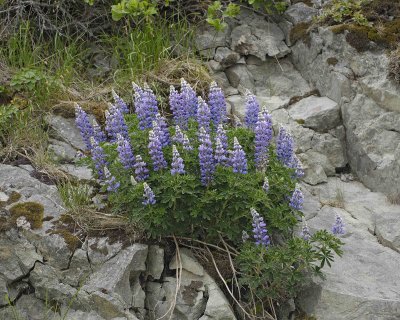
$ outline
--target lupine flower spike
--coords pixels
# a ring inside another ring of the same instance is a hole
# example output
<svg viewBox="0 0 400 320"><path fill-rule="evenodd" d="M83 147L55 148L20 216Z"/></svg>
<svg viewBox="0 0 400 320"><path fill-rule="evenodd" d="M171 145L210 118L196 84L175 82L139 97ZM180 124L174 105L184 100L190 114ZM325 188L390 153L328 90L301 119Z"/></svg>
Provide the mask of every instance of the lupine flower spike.
<svg viewBox="0 0 400 320"><path fill-rule="evenodd" d="M133 154L132 149L130 144L122 135L118 134L117 136L117 140L118 144L117 149L119 155L119 159L124 168L128 170L133 168L135 163L135 158Z"/></svg>
<svg viewBox="0 0 400 320"><path fill-rule="evenodd" d="M302 238L307 241L311 238L311 234L308 226L306 221L303 216L302 221L302 230L300 234L301 238Z"/></svg>
<svg viewBox="0 0 400 320"><path fill-rule="evenodd" d="M256 244L265 246L267 248L270 244L270 239L268 235L268 232L266 228L266 225L263 218L259 214L254 208L251 208L251 213L253 220L252 227L253 225L253 234L255 241Z"/></svg>
<svg viewBox="0 0 400 320"><path fill-rule="evenodd" d="M161 141L160 136L155 134L154 130L150 130L149 135L149 143L148 145L149 153L151 157L153 163L153 167L154 171L158 171L163 169L167 167L167 163L164 157L162 149L162 145Z"/></svg>
<svg viewBox="0 0 400 320"><path fill-rule="evenodd" d="M336 235L341 235L345 233L344 224L343 220L339 214L336 214L334 226L333 224L332 229L332 233Z"/></svg>
<svg viewBox="0 0 400 320"><path fill-rule="evenodd" d="M204 128L206 132L209 132L210 126L211 115L209 106L207 104L201 97L198 97L198 98L197 121L200 129L202 127Z"/></svg>
<svg viewBox="0 0 400 320"><path fill-rule="evenodd" d="M170 135L168 130L168 126L166 122L166 118L162 117L158 112L156 116L156 122L155 120L158 129L160 133L161 141L163 146L166 146L170 144ZM154 123L153 125L153 130L155 130Z"/></svg>
<svg viewBox="0 0 400 320"><path fill-rule="evenodd" d="M156 97L151 89L145 84L143 89L134 83L133 84L133 88L135 92L134 97L134 101L135 111L139 120L139 128L142 130L152 127L152 121L156 120L156 116L158 113L158 106Z"/></svg>
<svg viewBox="0 0 400 320"><path fill-rule="evenodd" d="M193 148L190 143L189 139L186 134L184 134L183 139L183 148L184 150L189 151L193 150Z"/></svg>
<svg viewBox="0 0 400 320"><path fill-rule="evenodd" d="M225 165L227 163L227 159L226 155L227 153L222 144L219 138L216 138L216 144L215 155L215 159L217 164Z"/></svg>
<svg viewBox="0 0 400 320"><path fill-rule="evenodd" d="M248 128L253 129L255 128L258 119L258 115L260 111L260 107L257 101L255 96L249 91L247 91L246 94L246 106L245 123Z"/></svg>
<svg viewBox="0 0 400 320"><path fill-rule="evenodd" d="M269 190L270 185L269 187L269 182L267 176L266 178L265 176L264 181L262 188L267 194Z"/></svg>
<svg viewBox="0 0 400 320"><path fill-rule="evenodd" d="M106 123L105 127L111 142L113 142L117 141L117 135L120 134L127 140L130 140L128 132L128 128L126 124L122 113L120 109L113 105L110 105L109 110L105 111Z"/></svg>
<svg viewBox="0 0 400 320"><path fill-rule="evenodd" d="M92 124L94 137L100 144L100 142L104 142L106 141L106 137L105 133L101 130L101 128L97 122L93 118Z"/></svg>
<svg viewBox="0 0 400 320"><path fill-rule="evenodd" d="M249 240L250 237L248 233L244 230L242 232L242 242L244 243L248 240Z"/></svg>
<svg viewBox="0 0 400 320"><path fill-rule="evenodd" d="M173 115L174 123L179 126L184 127L182 128L186 129L186 123L185 119L186 117L185 113L183 100L181 95L172 85L170 88L169 100L169 104Z"/></svg>
<svg viewBox="0 0 400 320"><path fill-rule="evenodd" d="M99 146L98 142L92 137L90 138L91 144L91 153L93 161L99 177L100 179L104 179L105 177L104 171L104 167L106 167L108 163L107 163L105 154L103 148Z"/></svg>
<svg viewBox="0 0 400 320"><path fill-rule="evenodd" d="M202 126L199 133L199 139L200 145L198 149L198 153L200 166L201 177L201 181L203 185L207 185L211 182L215 168L214 157L213 152L212 145L209 134L205 130Z"/></svg>
<svg viewBox="0 0 400 320"><path fill-rule="evenodd" d="M142 181L146 180L149 176L149 172L145 163L140 155L137 155L135 160L136 160L134 165L135 173L135 174L137 181Z"/></svg>
<svg viewBox="0 0 400 320"><path fill-rule="evenodd" d="M173 145L173 158L171 166L171 175L181 174L185 174L183 159L181 157L175 145Z"/></svg>
<svg viewBox="0 0 400 320"><path fill-rule="evenodd" d="M179 125L176 125L175 128L175 133L173 137L172 136L172 141L176 143L180 143L182 144L184 140L184 134L183 134Z"/></svg>
<svg viewBox="0 0 400 320"><path fill-rule="evenodd" d="M115 192L119 188L120 184L116 179L110 172L107 167L104 167L104 171L105 177L104 185L107 186L107 191L111 192Z"/></svg>
<svg viewBox="0 0 400 320"><path fill-rule="evenodd" d="M226 114L226 104L224 95L222 91L218 86L215 81L213 81L210 86L210 88L208 98L208 103L210 107L211 117L212 120L215 126L216 126L221 123L225 122Z"/></svg>
<svg viewBox="0 0 400 320"><path fill-rule="evenodd" d="M91 141L91 137L95 137L94 131L93 128L90 123L89 117L85 111L78 105L76 105L75 112L76 119L75 120L76 126L77 126L79 130L83 140L88 150L89 148L89 151L92 147Z"/></svg>
<svg viewBox="0 0 400 320"><path fill-rule="evenodd" d="M186 121L190 118L195 118L197 114L198 102L196 93L194 89L182 78L181 81L181 92L182 100L184 104L185 108Z"/></svg>
<svg viewBox="0 0 400 320"><path fill-rule="evenodd" d="M152 190L146 182L143 183L144 188L143 199L142 204L145 205L153 205L156 203L155 196Z"/></svg>
<svg viewBox="0 0 400 320"><path fill-rule="evenodd" d="M261 112L260 113L255 128L255 138L254 142L255 146L255 162L257 170L261 171L265 170L267 165L268 159L268 148L273 135L272 122L271 116L266 110Z"/></svg>
<svg viewBox="0 0 400 320"><path fill-rule="evenodd" d="M247 174L247 162L245 153L243 150L236 137L234 137L234 147L232 159L232 164L233 172L237 173L246 174Z"/></svg>
<svg viewBox="0 0 400 320"><path fill-rule="evenodd" d="M279 130L278 136L276 142L276 151L278 160L283 164L289 167L292 162L292 160L294 149L294 141L291 135L281 126Z"/></svg>
<svg viewBox="0 0 400 320"><path fill-rule="evenodd" d="M114 101L116 105L121 111L124 115L125 114L129 112L129 109L127 105L123 99L112 89L112 94Z"/></svg>
<svg viewBox="0 0 400 320"><path fill-rule="evenodd" d="M296 187L290 199L289 206L296 210L302 210L303 208L304 197L302 192Z"/></svg>

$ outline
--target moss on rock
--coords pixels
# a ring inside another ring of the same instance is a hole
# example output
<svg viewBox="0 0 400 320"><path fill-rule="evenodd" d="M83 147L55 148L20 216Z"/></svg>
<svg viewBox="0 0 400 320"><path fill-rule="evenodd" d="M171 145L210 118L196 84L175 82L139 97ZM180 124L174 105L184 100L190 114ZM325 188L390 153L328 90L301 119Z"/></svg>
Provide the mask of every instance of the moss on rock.
<svg viewBox="0 0 400 320"><path fill-rule="evenodd" d="M61 236L64 240L68 248L71 252L73 252L80 247L81 247L81 242L78 237L73 234L67 230L54 230L49 233L51 234L57 234Z"/></svg>
<svg viewBox="0 0 400 320"><path fill-rule="evenodd" d="M334 57L331 57L326 60L326 62L330 65L334 66L337 65L338 61L338 59Z"/></svg>
<svg viewBox="0 0 400 320"><path fill-rule="evenodd" d="M301 40L305 43L310 47L311 43L311 38L309 34L309 29L311 25L312 24L303 22L296 25L291 29L290 34L290 40L292 44L296 43L297 41Z"/></svg>
<svg viewBox="0 0 400 320"><path fill-rule="evenodd" d="M32 229L37 229L42 227L44 214L44 208L42 204L35 202L25 202L23 203L19 203L13 206L10 210L11 218L14 223L20 217L24 216L30 224Z"/></svg>

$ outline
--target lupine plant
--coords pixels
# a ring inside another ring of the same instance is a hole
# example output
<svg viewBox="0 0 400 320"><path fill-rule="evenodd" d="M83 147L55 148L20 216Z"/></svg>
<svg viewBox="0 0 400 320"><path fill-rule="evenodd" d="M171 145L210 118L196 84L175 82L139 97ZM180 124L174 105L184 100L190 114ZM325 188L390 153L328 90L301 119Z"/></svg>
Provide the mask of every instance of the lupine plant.
<svg viewBox="0 0 400 320"><path fill-rule="evenodd" d="M239 251L235 261L241 274L240 281L260 298L283 299L294 296L307 271L321 274L320 268L333 261L333 252L341 255L341 241L332 234L325 231L317 231L312 235L304 227L302 235L296 235L294 230L303 215L301 211L304 198L297 184L301 169L300 163L294 154L294 142L287 130L281 127L274 145L271 117L266 109L261 111L255 97L248 94L247 105L246 126L233 128L224 122L227 117L221 89L212 82L207 100L195 96L192 88L182 80L180 91L172 87L169 102L173 117L168 120L160 116L155 96L150 88L134 85L134 114L123 113L125 106L115 97L115 105L110 107L105 126L109 141L100 141L92 136L81 110L77 109L77 122L83 136L90 141L91 156L88 160L102 182L110 203L117 213L129 215L132 221L151 236L156 237L173 235L194 238L209 242L220 241L220 236ZM340 233L341 229L337 226L333 232Z"/></svg>

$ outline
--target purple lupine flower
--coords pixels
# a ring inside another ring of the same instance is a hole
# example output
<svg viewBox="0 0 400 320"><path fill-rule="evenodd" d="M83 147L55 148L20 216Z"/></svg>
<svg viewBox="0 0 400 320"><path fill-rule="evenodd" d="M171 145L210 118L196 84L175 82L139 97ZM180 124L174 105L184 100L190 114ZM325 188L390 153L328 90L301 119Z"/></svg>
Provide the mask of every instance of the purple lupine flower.
<svg viewBox="0 0 400 320"><path fill-rule="evenodd" d="M172 136L172 141L176 143L180 143L182 144L184 140L184 135L182 131L181 130L179 125L176 125L175 128L175 133L173 137Z"/></svg>
<svg viewBox="0 0 400 320"><path fill-rule="evenodd" d="M291 196L289 206L296 210L302 210L303 206L304 198L303 193L296 187L294 191Z"/></svg>
<svg viewBox="0 0 400 320"><path fill-rule="evenodd" d="M202 127L204 128L206 132L209 132L210 126L211 115L209 106L207 104L201 97L198 97L198 98L197 121L200 129Z"/></svg>
<svg viewBox="0 0 400 320"><path fill-rule="evenodd" d="M128 132L128 128L126 124L122 113L120 109L113 105L110 105L109 109L105 113L106 120L106 124L105 128L109 137L110 137L110 141L113 142L117 141L117 134L121 134L125 139L130 140Z"/></svg>
<svg viewBox="0 0 400 320"><path fill-rule="evenodd" d="M93 119L92 123L93 131L93 136L99 143L101 142L105 142L106 140L106 136L104 132L102 130L98 123Z"/></svg>
<svg viewBox="0 0 400 320"><path fill-rule="evenodd" d="M273 133L272 124L272 120L270 114L266 111L262 111L259 115L254 131L255 131L255 137L254 141L255 149L255 162L257 170L261 171L266 169L267 164L268 160L268 149Z"/></svg>
<svg viewBox="0 0 400 320"><path fill-rule="evenodd" d="M165 117L162 116L158 113L157 112L156 118L156 122L159 128L161 135L162 145L165 146L169 145L170 143L170 136L167 123ZM154 131L154 126L153 129Z"/></svg>
<svg viewBox="0 0 400 320"><path fill-rule="evenodd" d="M104 171L105 179L103 183L106 187L107 185L107 191L110 192L115 192L119 188L120 184L116 179L110 172L107 167L104 167Z"/></svg>
<svg viewBox="0 0 400 320"><path fill-rule="evenodd" d="M265 177L264 180L262 188L267 194L269 190L269 182L267 177Z"/></svg>
<svg viewBox="0 0 400 320"><path fill-rule="evenodd" d="M144 188L143 199L142 204L145 205L154 205L156 202L154 193L147 183L145 181L143 184Z"/></svg>
<svg viewBox="0 0 400 320"><path fill-rule="evenodd" d="M246 93L246 106L245 123L248 128L253 129L254 129L255 125L256 125L260 108L255 96L248 91Z"/></svg>
<svg viewBox="0 0 400 320"><path fill-rule="evenodd" d="M193 150L193 148L190 143L190 141L187 135L185 133L183 136L183 149L187 151L189 151Z"/></svg>
<svg viewBox="0 0 400 320"><path fill-rule="evenodd" d="M181 157L175 145L173 145L173 158L171 166L171 175L181 174L185 174L184 165L183 159Z"/></svg>
<svg viewBox="0 0 400 320"><path fill-rule="evenodd" d="M294 141L291 135L281 126L276 140L276 151L277 157L280 162L286 166L290 166L292 162L294 151Z"/></svg>
<svg viewBox="0 0 400 320"><path fill-rule="evenodd" d="M243 150L236 137L234 137L234 147L232 160L232 164L233 172L236 173L246 174L247 172L247 162L245 153Z"/></svg>
<svg viewBox="0 0 400 320"><path fill-rule="evenodd" d="M228 140L225 129L224 129L222 124L219 124L217 128L216 137L217 138L220 140L223 147L226 151L228 148Z"/></svg>
<svg viewBox="0 0 400 320"><path fill-rule="evenodd" d="M224 148L219 138L216 138L215 158L217 164L226 165L227 163L227 155L226 157L227 152Z"/></svg>
<svg viewBox="0 0 400 320"><path fill-rule="evenodd" d="M253 220L252 224L253 228L253 234L255 241L256 244L265 246L267 248L270 244L270 237L268 236L268 232L266 228L266 225L263 218L259 214L254 208L251 208L251 213Z"/></svg>
<svg viewBox="0 0 400 320"><path fill-rule="evenodd" d="M174 121L175 124L185 129L187 128L186 117L184 102L181 94L172 86L170 87L169 102L170 108L172 112Z"/></svg>
<svg viewBox="0 0 400 320"><path fill-rule="evenodd" d="M137 85L133 83L133 87L135 92L134 97L134 101L135 111L139 120L139 128L142 130L152 127L152 121L156 120L156 116L158 112L158 106L156 97L151 89L145 84L143 89Z"/></svg>
<svg viewBox="0 0 400 320"><path fill-rule="evenodd" d="M112 94L114 101L116 105L121 111L124 114L129 113L129 109L127 105L123 99L112 89Z"/></svg>
<svg viewBox="0 0 400 320"><path fill-rule="evenodd" d="M78 105L76 105L75 112L76 119L75 120L76 126L77 126L79 130L83 140L88 150L90 150L92 146L91 141L91 137L95 136L93 128L90 123L89 117L85 111Z"/></svg>
<svg viewBox="0 0 400 320"><path fill-rule="evenodd" d="M160 136L155 134L154 130L150 130L149 135L149 143L148 145L149 153L151 157L153 163L153 167L154 171L158 171L163 169L167 167L167 163L164 157L162 149L162 145L160 140Z"/></svg>
<svg viewBox="0 0 400 320"><path fill-rule="evenodd" d="M333 224L332 229L332 233L336 235L341 235L345 233L344 224L343 220L339 214L336 214L334 226Z"/></svg>
<svg viewBox="0 0 400 320"><path fill-rule="evenodd" d="M200 166L201 176L201 181L203 185L208 185L212 180L213 174L215 170L215 166L213 153L212 144L210 139L210 135L207 133L203 127L201 127L199 137L200 135L201 139L199 139L200 145L198 149L198 153Z"/></svg>
<svg viewBox="0 0 400 320"><path fill-rule="evenodd" d="M220 87L219 88L217 84L214 80L210 86L210 88L208 98L208 103L210 107L211 117L211 118L215 126L219 125L221 123L225 122L226 114L226 104L224 95Z"/></svg>
<svg viewBox="0 0 400 320"><path fill-rule="evenodd" d="M117 149L119 155L119 159L124 168L128 170L133 168L135 164L135 158L133 154L131 146L129 141L125 139L122 135L118 134L117 136L117 140L118 144Z"/></svg>
<svg viewBox="0 0 400 320"><path fill-rule="evenodd" d="M306 221L303 216L302 230L300 234L300 237L307 241L311 238L311 234L308 226Z"/></svg>
<svg viewBox="0 0 400 320"><path fill-rule="evenodd" d="M136 180L138 181L142 181L146 180L149 176L149 172L145 163L140 155L137 155L135 160L136 160L134 165Z"/></svg>
<svg viewBox="0 0 400 320"><path fill-rule="evenodd" d="M295 177L300 178L304 176L304 170L300 161L296 155L294 154L293 153L292 158L288 166L290 168L295 169Z"/></svg>
<svg viewBox="0 0 400 320"><path fill-rule="evenodd" d="M104 179L105 178L104 169L108 164L106 160L106 156L104 151L103 149L93 137L90 138L91 146L91 155L96 169L99 177L100 179Z"/></svg>
<svg viewBox="0 0 400 320"><path fill-rule="evenodd" d="M233 165L233 159L234 151L232 150L227 150L227 155L226 166L228 167L232 167Z"/></svg>
<svg viewBox="0 0 400 320"><path fill-rule="evenodd" d="M188 119L192 117L195 118L197 114L198 102L197 96L196 93L192 87L182 78L181 81L181 96L183 101L183 105L185 108L185 120L188 121Z"/></svg>

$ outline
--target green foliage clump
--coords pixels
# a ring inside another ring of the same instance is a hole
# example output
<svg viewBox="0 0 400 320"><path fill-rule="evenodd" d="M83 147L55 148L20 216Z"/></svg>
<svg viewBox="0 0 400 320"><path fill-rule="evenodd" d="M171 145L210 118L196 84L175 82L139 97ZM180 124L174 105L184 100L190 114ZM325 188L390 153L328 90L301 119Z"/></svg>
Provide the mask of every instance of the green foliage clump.
<svg viewBox="0 0 400 320"><path fill-rule="evenodd" d="M44 212L44 208L42 204L34 202L26 202L22 203L19 203L13 206L10 210L11 216L13 221L16 221L20 217L24 216L30 224L32 229L36 229L41 228L43 222Z"/></svg>
<svg viewBox="0 0 400 320"><path fill-rule="evenodd" d="M328 5L330 6L325 7L322 13L319 17L320 21L327 21L332 20L336 23L341 23L349 21L352 21L359 25L368 25L368 21L362 12L362 8L363 4L368 3L370 0L334 0Z"/></svg>

